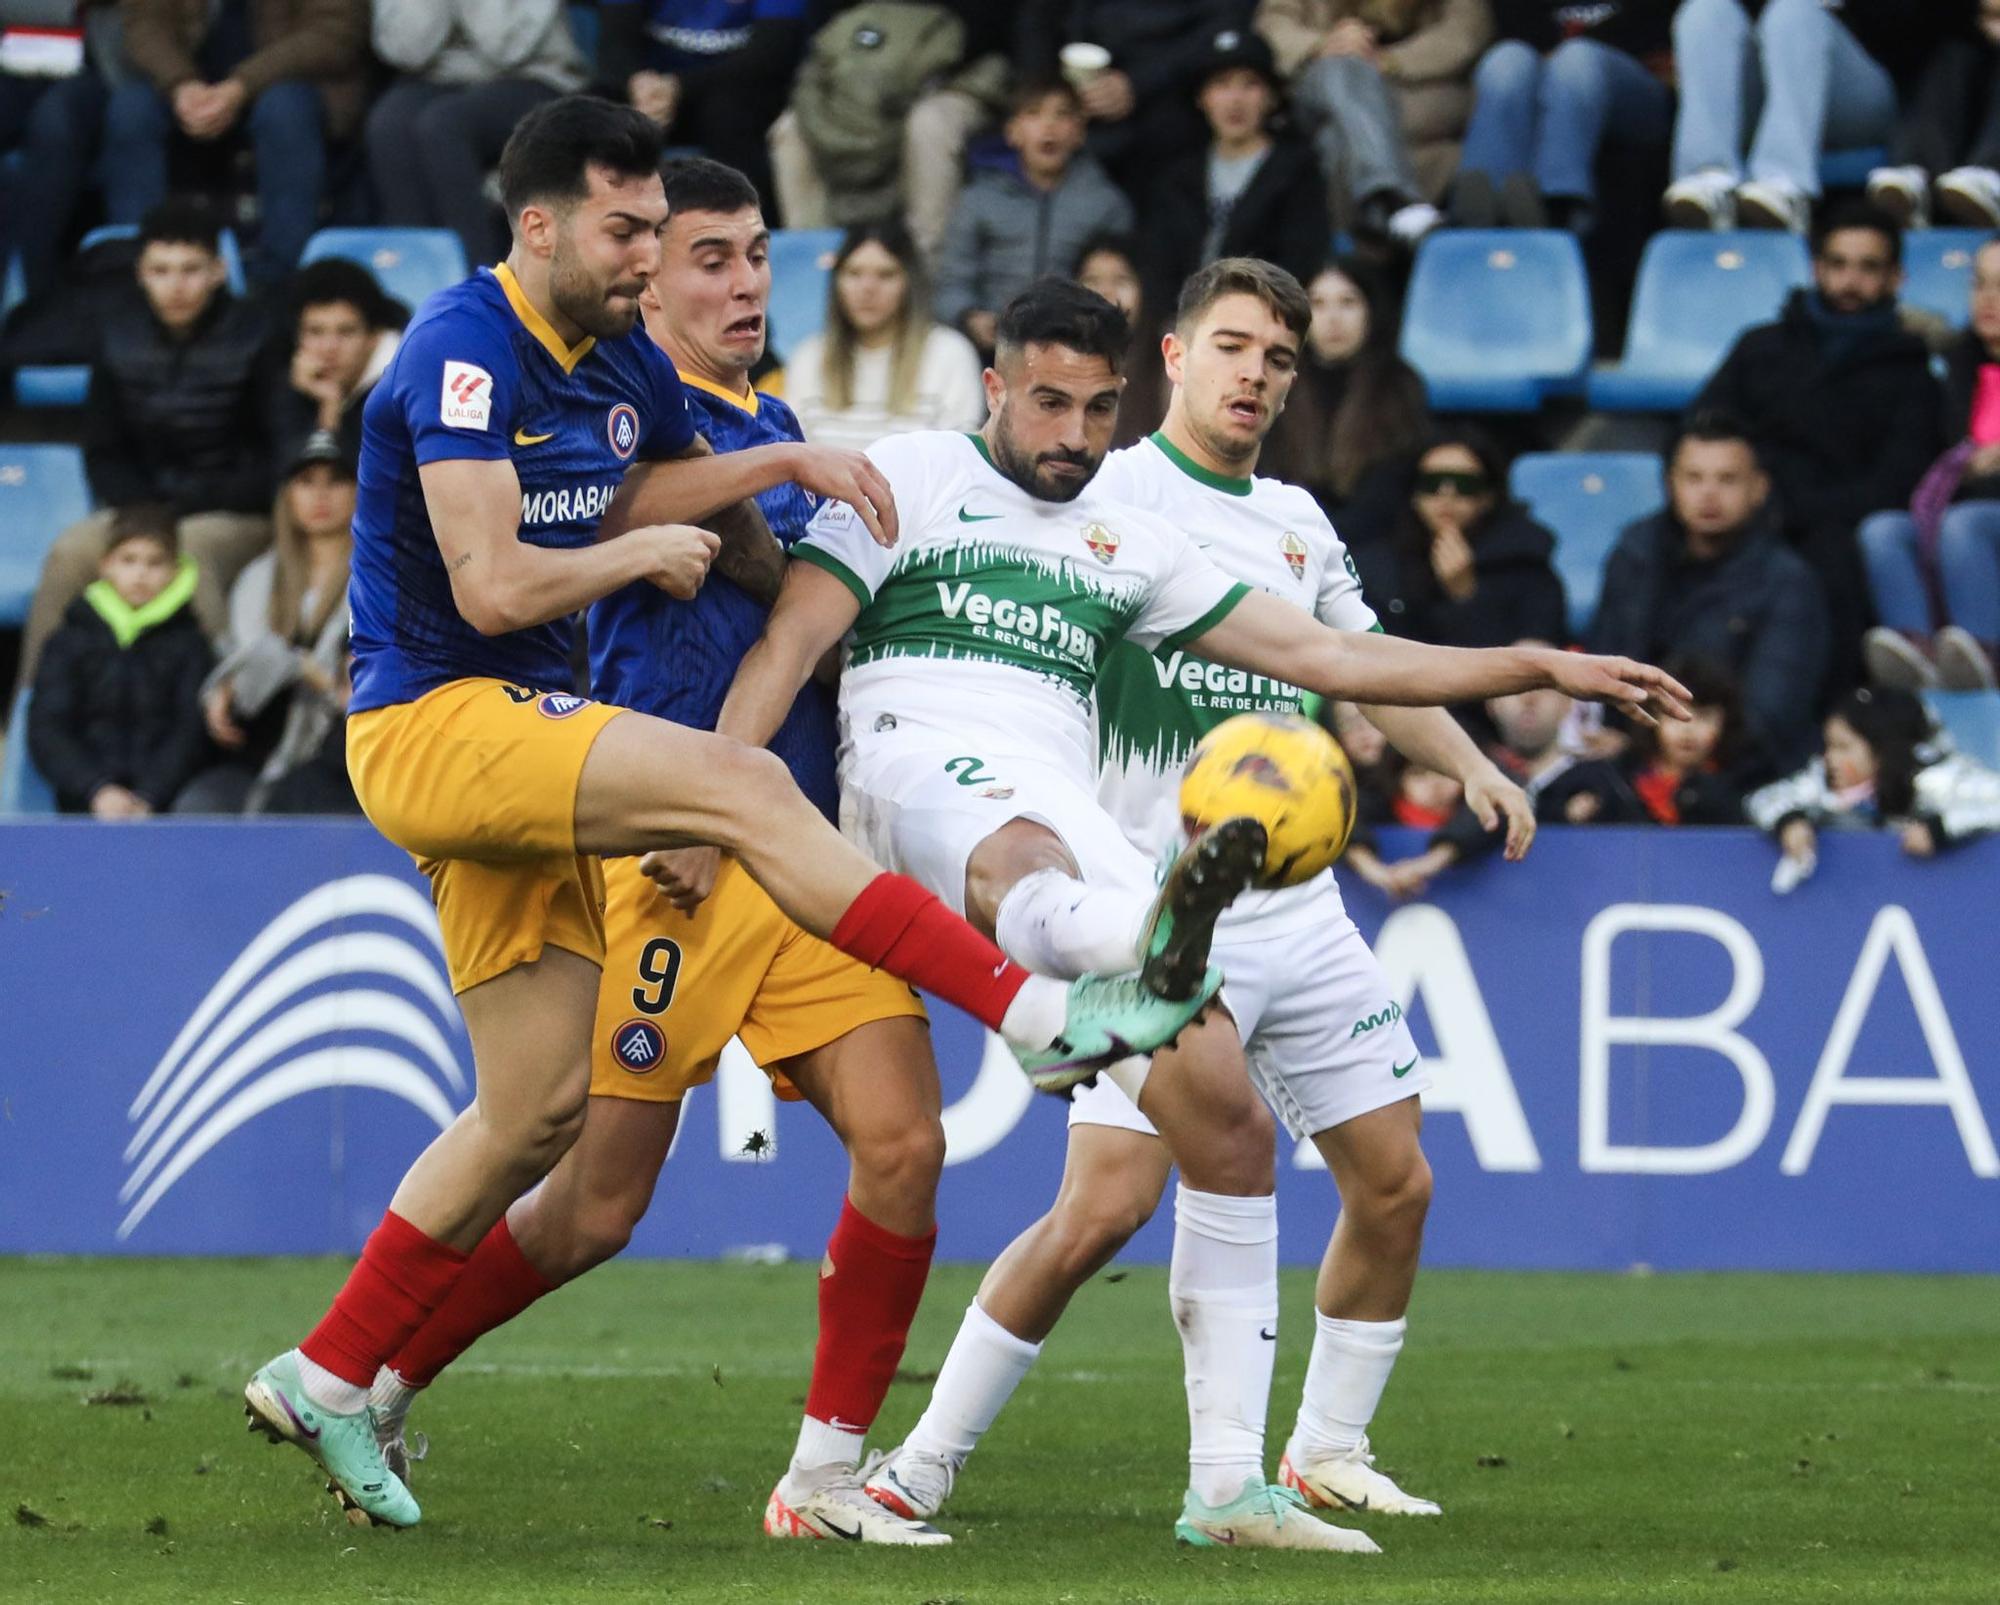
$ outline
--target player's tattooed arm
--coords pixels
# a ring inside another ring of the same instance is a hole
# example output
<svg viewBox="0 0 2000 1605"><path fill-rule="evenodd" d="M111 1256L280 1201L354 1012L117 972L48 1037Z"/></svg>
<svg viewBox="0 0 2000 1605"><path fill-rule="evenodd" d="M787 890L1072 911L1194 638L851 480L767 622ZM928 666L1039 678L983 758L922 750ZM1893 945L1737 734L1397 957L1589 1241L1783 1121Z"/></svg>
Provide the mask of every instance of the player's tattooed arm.
<svg viewBox="0 0 2000 1605"><path fill-rule="evenodd" d="M767 607L776 602L786 567L785 549L770 528L755 500L747 497L712 513L705 522L722 541L713 567ZM713 455L712 444L698 434L686 457Z"/></svg>
<svg viewBox="0 0 2000 1605"><path fill-rule="evenodd" d="M786 442L715 454L702 443L680 457L639 463L627 471L620 491L600 524L601 540L642 525L684 522L706 523L720 510L790 480L823 499L837 500L852 506L879 544L893 546L898 533L895 499L887 481L863 453L832 447Z"/></svg>

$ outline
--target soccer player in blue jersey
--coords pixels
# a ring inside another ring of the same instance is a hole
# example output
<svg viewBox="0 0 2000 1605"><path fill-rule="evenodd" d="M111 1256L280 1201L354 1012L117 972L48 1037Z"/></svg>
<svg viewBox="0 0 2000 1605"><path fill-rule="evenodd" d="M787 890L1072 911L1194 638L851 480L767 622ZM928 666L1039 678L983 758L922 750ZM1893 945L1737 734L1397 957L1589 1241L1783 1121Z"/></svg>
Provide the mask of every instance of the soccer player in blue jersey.
<svg viewBox="0 0 2000 1605"><path fill-rule="evenodd" d="M863 963L940 993L1003 1033L1041 1084L1062 1087L1127 1052L1170 1041L1220 982L1217 972L1180 1003L1150 997L1136 977L1062 985L1024 973L914 882L885 873L833 829L771 754L568 691L568 617L629 583L692 597L718 554L717 536L685 524L787 479L844 501L883 539L894 540L893 501L864 458L796 445L705 456L673 364L637 327L640 297L659 268L668 210L658 173L660 134L641 114L587 97L566 97L530 112L509 140L499 170L514 243L506 262L428 300L366 407L350 598L355 660L347 754L358 797L372 821L426 871L477 1065L477 1099L413 1164L331 1309L301 1345L260 1368L245 1388L252 1428L307 1450L357 1519L412 1526L420 1510L380 1452L367 1395L380 1370L444 1300L503 1211L555 1164L582 1128L605 939L598 858L703 842L721 845L798 925Z"/></svg>
<svg viewBox="0 0 2000 1605"><path fill-rule="evenodd" d="M894 1514L864 1494L858 1468L863 1443L898 1366L935 1246L934 1198L944 1153L939 1084L921 1004L906 986L843 955L790 922L740 867L705 847L660 855L658 886L632 857L607 861L606 954L592 1046L591 1098L582 1134L540 1187L514 1204L481 1244L453 1292L379 1375L373 1392L378 1434L392 1470L407 1466L403 1423L414 1396L471 1344L551 1290L621 1251L649 1204L688 1089L713 1077L722 1048L739 1033L785 1097L804 1097L822 1112L851 1154L851 1183L818 1280L819 1342L795 1456L768 1502L765 1527L773 1536L912 1544L949 1541L929 1525ZM669 162L662 172L670 212L661 271L640 299L647 330L675 362L701 432L721 454L801 439L798 422L782 400L753 391L747 375L765 351L769 237L755 189L737 170L700 158ZM714 575L690 602L635 584L595 604L588 620L594 691L602 700L711 729L742 655L761 633L773 596ZM771 743L805 794L831 814L837 801L832 696L817 683L807 687ZM770 529L785 548L803 534L816 498L787 482L756 498Z"/></svg>

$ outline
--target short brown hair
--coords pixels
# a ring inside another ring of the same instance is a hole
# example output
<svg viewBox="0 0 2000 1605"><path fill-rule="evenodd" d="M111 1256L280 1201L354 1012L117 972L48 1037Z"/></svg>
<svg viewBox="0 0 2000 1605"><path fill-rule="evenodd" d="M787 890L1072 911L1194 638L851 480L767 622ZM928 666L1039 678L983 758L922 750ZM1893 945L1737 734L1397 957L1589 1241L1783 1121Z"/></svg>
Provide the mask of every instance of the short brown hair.
<svg viewBox="0 0 2000 1605"><path fill-rule="evenodd" d="M1235 293L1255 296L1303 342L1311 323L1311 305L1306 291L1292 273L1268 261L1246 257L1225 257L1198 270L1183 285L1175 313L1175 330L1185 337L1203 314L1221 298Z"/></svg>
<svg viewBox="0 0 2000 1605"><path fill-rule="evenodd" d="M1074 114L1083 116L1081 95L1068 80L1058 75L1032 75L1017 82L1008 97L1007 106L1008 119L1038 108L1045 100L1054 97L1065 100Z"/></svg>
<svg viewBox="0 0 2000 1605"><path fill-rule="evenodd" d="M164 504L145 503L125 506L116 510L105 550L107 554L121 544L133 540L149 540L163 547L169 557L179 557L178 529L172 510Z"/></svg>

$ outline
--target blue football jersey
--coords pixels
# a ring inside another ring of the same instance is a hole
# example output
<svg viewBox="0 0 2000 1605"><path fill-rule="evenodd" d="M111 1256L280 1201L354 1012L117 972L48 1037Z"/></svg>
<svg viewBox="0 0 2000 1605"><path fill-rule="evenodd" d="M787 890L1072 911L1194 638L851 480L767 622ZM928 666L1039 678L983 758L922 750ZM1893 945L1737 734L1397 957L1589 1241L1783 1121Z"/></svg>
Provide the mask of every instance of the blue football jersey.
<svg viewBox="0 0 2000 1605"><path fill-rule="evenodd" d="M489 676L534 689L570 690L571 624L565 619L489 638L480 634L458 613L419 479L420 465L445 460L511 458L522 488L519 539L552 549L588 546L630 462L678 455L693 442L695 427L674 365L639 328L618 339L566 347L502 264L431 296L412 321L393 360L365 404L350 586L354 662L352 711L410 701L451 680Z"/></svg>
<svg viewBox="0 0 2000 1605"><path fill-rule="evenodd" d="M593 694L602 700L703 729L713 729L739 663L763 630L769 609L713 570L694 599L682 602L649 585L629 585L591 609L588 628ZM813 680L803 689L769 747L787 764L802 791L831 818L837 815L835 702L830 689ZM781 399L755 393L740 399L698 377L682 376L695 424L718 453L804 438L794 413ZM817 499L788 481L757 496L758 505L777 538L788 547L803 534Z"/></svg>

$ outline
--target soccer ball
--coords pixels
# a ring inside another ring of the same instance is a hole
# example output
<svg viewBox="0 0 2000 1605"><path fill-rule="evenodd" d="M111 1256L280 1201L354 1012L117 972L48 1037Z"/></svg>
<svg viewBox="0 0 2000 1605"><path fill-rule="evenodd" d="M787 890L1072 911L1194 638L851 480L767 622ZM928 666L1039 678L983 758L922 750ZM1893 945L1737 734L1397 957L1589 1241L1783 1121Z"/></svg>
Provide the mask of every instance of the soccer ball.
<svg viewBox="0 0 2000 1605"><path fill-rule="evenodd" d="M1266 828L1268 849L1256 884L1266 889L1303 883L1333 863L1345 848L1355 820L1356 784L1349 762L1337 742L1316 723L1292 713L1255 713L1233 716L1207 733L1195 747L1185 767L1180 790L1180 809L1189 835L1232 818L1253 817Z"/></svg>

